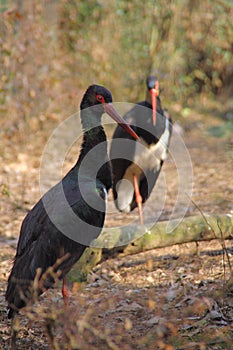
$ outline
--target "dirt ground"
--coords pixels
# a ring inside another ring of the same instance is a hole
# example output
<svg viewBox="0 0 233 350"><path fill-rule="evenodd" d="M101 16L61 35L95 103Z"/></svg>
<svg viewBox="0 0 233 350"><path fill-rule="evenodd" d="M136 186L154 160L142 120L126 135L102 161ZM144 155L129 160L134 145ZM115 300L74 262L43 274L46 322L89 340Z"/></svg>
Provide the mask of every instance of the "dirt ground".
<svg viewBox="0 0 233 350"><path fill-rule="evenodd" d="M70 283L72 294L69 310L64 308L59 286L43 294L38 302L22 311L17 321L18 332L17 349L50 349L53 343L54 349L67 349L69 344L72 349L104 349L123 350L165 349L216 350L233 348L233 308L232 289L229 282L233 260L232 241L225 241L228 250L223 251L221 242L217 241L193 243L153 250L135 255L108 259L97 266L85 283ZM15 251L20 224L26 213L39 198L38 174L42 149L55 124L50 126L51 130L40 130L25 136L26 130L20 136L11 131L1 138L3 168L0 177L1 192L0 223L0 306L0 349L10 349L10 323L7 319L4 295L7 279ZM224 121L209 114L191 113L188 118L181 121L183 138L191 156L194 177L192 199L188 206L186 215L196 215L199 209L204 213L224 213L233 214L233 189L232 172L233 138L215 138L208 133L208 126L219 126ZM176 203L177 179L173 160L170 156L164 166L167 188L166 199L160 220L168 220ZM107 215L106 226L127 222L136 218L137 211L129 217L120 213ZM148 206L152 211L157 209L152 206L159 192L159 182L154 190L152 200ZM64 168L68 170L76 158L72 154L68 155Z"/></svg>

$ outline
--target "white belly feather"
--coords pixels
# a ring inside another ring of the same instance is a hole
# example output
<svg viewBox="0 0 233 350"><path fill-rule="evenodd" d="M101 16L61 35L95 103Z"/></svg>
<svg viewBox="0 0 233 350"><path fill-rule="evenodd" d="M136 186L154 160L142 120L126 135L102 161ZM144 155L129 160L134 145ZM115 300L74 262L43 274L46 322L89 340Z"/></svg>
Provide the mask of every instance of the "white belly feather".
<svg viewBox="0 0 233 350"><path fill-rule="evenodd" d="M140 142L136 142L135 148L134 161L131 165L127 168L122 180L118 182L116 187L118 196L116 201L119 209L123 211L130 212L130 204L132 200L134 194L133 179L133 175L137 176L138 181L140 181L140 177L143 171L145 174L147 170L159 171L161 165L161 161L166 160L169 141L169 121L166 117L165 129L158 142L155 144L148 145L142 138Z"/></svg>

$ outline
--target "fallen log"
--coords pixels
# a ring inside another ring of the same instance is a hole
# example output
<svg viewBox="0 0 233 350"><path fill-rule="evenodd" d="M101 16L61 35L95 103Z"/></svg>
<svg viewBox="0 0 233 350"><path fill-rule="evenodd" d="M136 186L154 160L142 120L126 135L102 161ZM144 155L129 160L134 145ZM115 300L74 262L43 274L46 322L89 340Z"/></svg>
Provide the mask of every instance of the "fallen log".
<svg viewBox="0 0 233 350"><path fill-rule="evenodd" d="M75 275L79 278L85 279L85 277L92 269L95 265L101 261L103 257L116 256L118 255L123 256L133 254L157 248L167 247L171 245L202 241L209 241L215 239L225 240L233 237L233 214L228 214L212 215L199 215L185 218L181 221L175 220L171 222L158 222L150 227L150 225L126 226L118 227L110 229L105 228L97 240L93 242L93 247L87 248L82 257L74 268L76 272ZM127 241L131 243L123 245Z"/></svg>

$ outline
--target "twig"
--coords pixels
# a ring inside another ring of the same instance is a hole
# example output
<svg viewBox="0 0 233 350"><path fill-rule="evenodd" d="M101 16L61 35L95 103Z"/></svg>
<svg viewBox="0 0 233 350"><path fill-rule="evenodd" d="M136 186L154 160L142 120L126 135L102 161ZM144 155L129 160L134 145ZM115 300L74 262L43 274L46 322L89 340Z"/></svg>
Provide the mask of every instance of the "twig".
<svg viewBox="0 0 233 350"><path fill-rule="evenodd" d="M225 268L224 257L226 254L228 264L230 271L231 275L232 273L232 269L230 259L228 252L223 235L223 232L221 227L220 226L219 221L220 220L216 219L217 226L221 235L221 238L217 238L216 232L214 230L210 223L208 222L206 217L200 207L190 198L190 199L193 204L198 210L206 223L211 229L220 243L222 247L223 252L222 256L223 260L224 274L224 279L226 275Z"/></svg>
<svg viewBox="0 0 233 350"><path fill-rule="evenodd" d="M228 251L226 246L225 241L223 237L223 233L221 228L219 224L219 222L217 219L217 225L219 229L221 236L221 242L220 240L224 254L223 255L223 262L224 264L224 257L226 254L228 264L230 271L231 275L232 273L232 268L230 259ZM225 275L225 264L222 265L224 265L224 277Z"/></svg>

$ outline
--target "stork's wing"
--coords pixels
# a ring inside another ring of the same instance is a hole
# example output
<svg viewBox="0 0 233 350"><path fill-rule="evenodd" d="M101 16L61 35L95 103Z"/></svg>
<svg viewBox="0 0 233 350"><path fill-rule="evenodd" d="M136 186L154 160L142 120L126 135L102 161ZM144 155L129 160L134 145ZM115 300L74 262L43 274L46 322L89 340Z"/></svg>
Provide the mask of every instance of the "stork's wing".
<svg viewBox="0 0 233 350"><path fill-rule="evenodd" d="M79 241L79 237L85 229L86 238L80 238L81 241L85 240L87 244L99 234L104 223L105 211L105 190L103 185L87 178L80 178L78 183L77 177L72 169L63 180L50 189L37 203L26 216L21 227L16 256L22 255L26 247L34 242L43 234L48 240L59 233L62 233L69 238Z"/></svg>

